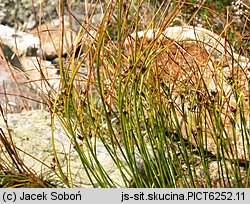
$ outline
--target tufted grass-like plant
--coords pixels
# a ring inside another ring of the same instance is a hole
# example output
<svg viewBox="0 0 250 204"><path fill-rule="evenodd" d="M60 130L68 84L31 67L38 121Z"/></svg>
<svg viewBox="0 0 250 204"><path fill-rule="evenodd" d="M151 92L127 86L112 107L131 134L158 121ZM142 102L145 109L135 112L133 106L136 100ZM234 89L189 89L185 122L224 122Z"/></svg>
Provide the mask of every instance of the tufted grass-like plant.
<svg viewBox="0 0 250 204"><path fill-rule="evenodd" d="M216 62L211 54L204 51L206 45L198 40L194 42L185 41L161 40L166 28L170 26L185 4L185 1L165 2L153 4L148 1L104 1L102 17L100 24L94 27L91 22L95 9L91 10L86 0L86 16L80 27L74 47L66 66L59 54L61 83L60 90L54 94L54 98L50 98L50 107L52 114L52 122L55 117L59 119L76 150L81 160L82 165L94 187L115 187L249 187L249 120L250 116L249 77L249 70L237 61L234 57L221 57ZM96 141L101 141L120 172L124 184L120 185L112 179L98 159ZM62 181L68 186L74 187L72 175L64 173L55 151L55 162ZM224 22L224 30L217 33L227 39L227 32L233 33L234 28L229 20L222 18L220 22ZM155 29L160 28L150 37L136 35L137 31ZM235 42L245 51L243 33L235 35ZM226 53L231 53L232 46L222 44ZM60 7L63 16L64 5L62 0ZM83 68L87 70L87 75L80 73ZM228 68L231 72L230 77L225 73ZM248 57L250 53L237 53ZM145 4L149 10L145 12ZM62 20L62 34L64 29Z"/></svg>
<svg viewBox="0 0 250 204"><path fill-rule="evenodd" d="M80 157L82 165L94 187L101 187L249 187L249 101L249 70L226 57L216 62L209 54L201 51L206 46L197 40L197 48L192 44L193 50L185 46L186 42L172 41L164 42L161 38L166 28L170 26L185 4L185 1L153 4L146 1L130 1L126 2L121 1L105 1L101 23L95 27L90 23L95 10L91 10L86 0L86 16L80 28L73 51L69 58L69 63L64 65L60 57L61 90L55 94L55 98L51 102L52 120L54 116L60 120L69 138ZM121 174L124 184L118 184L112 179L98 159L96 140L101 141L114 161ZM66 176L61 167L55 150L55 161L63 182L69 186L75 186L71 176ZM219 34L226 38L228 32L232 33L234 28L226 19L221 19L224 23L224 30ZM149 30L159 28L150 39L135 34L141 30ZM234 63L230 77L223 72L225 66ZM237 35L235 41L244 50L243 36ZM87 76L81 74L81 67L87 68ZM145 4L149 5L150 11L145 12ZM242 143L243 150L239 150L237 143ZM210 81L214 82L214 88L211 92ZM248 81L243 83L239 81L245 77ZM249 53L239 53L244 55L249 57ZM224 44L226 53L229 47ZM62 1L60 9L64 10ZM220 75L215 70L221 70ZM229 87L231 92L225 92ZM247 82L248 89L244 90ZM232 99L235 103L231 104Z"/></svg>
<svg viewBox="0 0 250 204"><path fill-rule="evenodd" d="M0 140L1 144L0 148L1 154L0 161L0 187L3 188L50 188L60 186L54 183L54 180L50 179L50 175L45 176L45 174L42 176L36 175L38 174L26 166L18 152L23 151L16 147L13 141L11 131L8 125L7 117L4 114L4 110L0 104L0 114L3 119L8 130L6 135L0 127Z"/></svg>

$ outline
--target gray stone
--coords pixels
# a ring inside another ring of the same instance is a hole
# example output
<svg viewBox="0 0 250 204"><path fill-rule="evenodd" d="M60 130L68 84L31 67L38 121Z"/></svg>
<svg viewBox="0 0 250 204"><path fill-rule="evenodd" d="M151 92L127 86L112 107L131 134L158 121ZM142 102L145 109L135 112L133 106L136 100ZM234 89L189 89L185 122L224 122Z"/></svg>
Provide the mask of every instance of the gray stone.
<svg viewBox="0 0 250 204"><path fill-rule="evenodd" d="M19 114L8 114L7 117L9 127L11 131L13 141L18 148L23 151L18 151L25 164L39 174L49 174L56 180L59 178L53 172L59 173L57 166L55 166L55 172L50 168L53 163L54 155L52 145L51 120L50 113L45 111L30 111ZM68 136L64 132L58 120L55 118L55 130L54 128L55 147L59 161L62 167L64 174L70 176L66 173L70 170L72 176L74 187L92 187L91 181L90 182L81 162L80 158ZM100 140L96 140L96 151L97 157L100 163L110 177L112 179L116 182L118 186L125 186L119 170L105 147ZM3 128L7 136L7 132L2 118L0 118L0 128ZM83 144L83 149L85 156L91 159ZM94 139L89 142L94 144ZM96 187L99 185L94 181ZM95 163L95 162L92 157L92 162ZM67 161L69 157L70 161ZM118 152L120 156L122 155ZM70 167L68 166L70 162Z"/></svg>
<svg viewBox="0 0 250 204"><path fill-rule="evenodd" d="M35 11L38 19L41 14L42 18L42 23L49 22L53 19L58 18L58 5L56 0L42 0L42 12L40 8L41 1L39 0L29 1L31 0L22 0L17 5L16 0L1 0L0 5L0 24L11 26L16 28L20 30L30 30L34 29L37 24L34 15ZM83 19L86 14L85 9L85 3L81 0L72 0L71 11L75 18L72 19L73 23L73 29L74 31L78 30ZM92 3L88 3L88 7L91 14L95 8L95 13L100 13L103 8L103 1L92 1ZM65 9L64 12L67 16L72 15L68 11L68 1L64 1L65 5ZM34 6L33 8L32 2L34 2Z"/></svg>
<svg viewBox="0 0 250 204"><path fill-rule="evenodd" d="M10 47L10 49L18 55L18 56L23 55L25 54L27 49L30 47L39 47L39 38L38 38L31 34L19 31L16 30L7 26L1 25L0 26L0 41L4 44Z"/></svg>

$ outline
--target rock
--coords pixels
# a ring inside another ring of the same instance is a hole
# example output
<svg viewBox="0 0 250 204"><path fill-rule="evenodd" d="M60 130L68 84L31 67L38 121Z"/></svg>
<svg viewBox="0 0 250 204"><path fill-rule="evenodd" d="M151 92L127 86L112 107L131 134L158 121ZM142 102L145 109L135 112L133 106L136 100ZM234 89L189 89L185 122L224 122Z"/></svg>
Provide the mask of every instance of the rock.
<svg viewBox="0 0 250 204"><path fill-rule="evenodd" d="M20 61L18 57L9 47L10 46L8 46L4 44L2 44L2 51L6 58L10 63L10 64L16 68L22 69L22 67Z"/></svg>
<svg viewBox="0 0 250 204"><path fill-rule="evenodd" d="M20 58L23 69L23 71L26 75L29 80L29 82L32 86L38 93L47 94L58 91L60 79L59 70L55 68L55 66L49 61L39 59L41 58L33 57L24 57Z"/></svg>
<svg viewBox="0 0 250 204"><path fill-rule="evenodd" d="M250 67L250 60L243 56L238 55L223 37L216 34L204 28L199 27L185 26L176 26L172 27L168 27L159 35L159 39L171 39L177 42L193 43L200 44L204 47L206 52L212 57L215 62L222 62L225 58L227 61L234 60L234 64L235 63L239 62L239 65L243 67ZM145 38L148 42L158 35L159 29L153 30L152 29L145 31L141 31L137 33L138 38L140 39ZM131 39L127 39L126 44L130 44ZM135 38L136 34L132 34L132 38Z"/></svg>
<svg viewBox="0 0 250 204"><path fill-rule="evenodd" d="M11 112L20 112L23 108L27 109L36 109L40 107L39 101L43 101L44 95L53 94L58 91L60 79L59 70L49 61L42 60L37 57L27 57L25 56L18 58L12 50L6 45L2 45L5 56L12 66L8 67L6 63L2 59L0 69L1 78L0 82L1 92L0 100L2 104L9 104L7 110ZM25 107L20 103L26 101L21 96L25 97L29 96L28 99L34 99L38 102L33 101L32 103L31 100L28 104L31 103L29 106L25 103ZM17 81L18 86L20 86L20 92L15 84L15 81L11 75L11 71L12 71ZM5 86L8 96L7 99L4 95L4 86ZM12 94L20 94L16 96Z"/></svg>
<svg viewBox="0 0 250 204"><path fill-rule="evenodd" d="M37 30L35 27L37 22L34 17L34 10L38 15L40 7L40 1L34 0L34 9L30 1L22 1L20 5L13 6L14 2L3 2L0 6L0 24L1 24L1 15L3 16L2 23L7 24L5 25L0 25L0 40L6 45L8 45L18 56L26 54L28 56L42 56L43 53L46 60L52 60L58 57L61 40L61 37L59 33L60 22L61 20L58 16L56 9L57 6L55 2L51 2L46 0L43 1L43 6L46 7L46 12L42 12L43 16L42 25L38 31L41 37L42 50L40 50L39 40ZM65 14L64 18L65 24L64 43L62 56L66 56L72 49L72 45L74 45L76 35L74 32L79 30L86 14L85 11L85 4L77 0L73 0L71 10L73 17L71 17L72 23L70 25L70 14L67 8L67 2L65 5ZM90 14L95 11L92 22L95 26L100 23L100 18L103 7L103 3L94 4L96 3L89 3L88 6ZM20 30L31 30L29 34L14 29L7 26L9 25L13 27L14 20L19 25L16 27ZM8 16L8 12L13 12L15 13ZM15 19L11 19L14 14ZM7 21L3 20L7 18ZM16 39L17 43L14 43Z"/></svg>
<svg viewBox="0 0 250 204"><path fill-rule="evenodd" d="M43 111L35 110L37 111L29 111L18 114L8 114L7 117L9 127L11 131L13 142L14 140L15 145L23 151L18 151L25 164L39 174L43 174L45 175L50 174L54 179L58 179L58 178L50 167L54 165L53 161L54 155L52 147L51 124L51 120L50 113ZM65 176L68 176L69 161L70 163L70 169L72 176L74 187L92 187L91 182L90 182L79 157L68 137L64 132L63 129L57 119L55 119L55 130L54 134L55 140L55 144L58 158L62 167ZM116 165L101 141L97 140L96 143L96 151L97 157L101 165L107 172L110 177L116 182L118 186L124 186L124 183L120 174L120 172ZM6 134L6 129L2 118L0 118L0 127L4 129ZM89 152L83 147L84 153L86 157L89 157ZM55 165L55 172L59 173L58 169ZM95 185L98 186L97 182L94 181ZM70 161L66 160L70 157ZM118 156L121 155L118 151ZM92 162L95 163L95 162L92 158ZM25 154L24 152L28 153L29 155ZM37 160L43 161L41 163Z"/></svg>
<svg viewBox="0 0 250 204"><path fill-rule="evenodd" d="M17 148L18 153L26 166L34 171L44 179L48 174L50 179L58 184L62 184L59 178L56 174L59 174L59 170L55 163L55 158L52 146L51 120L51 116L49 112L40 110L35 110L33 111L28 111L17 114L7 114L6 118L8 122L8 126L14 143ZM80 157L74 148L74 144L69 136L66 135L59 121L55 117L54 124L54 131L55 147L56 153L64 174L69 180L72 179L72 187L88 188L93 187L81 162ZM125 187L125 185L120 172L106 148L98 138L93 138L88 141L94 150L98 162L112 180L116 183L117 187ZM233 183L237 182L233 169L236 168L233 164L227 161L220 166L217 161L207 161L210 173L211 173L211 183L213 187L232 187ZM197 166L191 166L192 173L196 172L196 176L194 176L194 180L197 186L201 186L206 187L207 183L204 173L204 167L202 161L197 156L193 155L191 158L197 160ZM82 152L87 159L92 162L93 170L98 169L96 162L88 151L85 143L77 139L77 141L80 146ZM126 163L120 150L116 149L116 154L125 167L121 169L128 179L130 178L127 172L132 173ZM144 171L141 157L137 153L135 157L138 167L138 169L145 181L150 181L150 178L147 178ZM246 168L240 167L239 175L242 176L243 186L247 179ZM7 132L3 119L0 116L0 129L1 127L4 131L8 139ZM190 176L186 166L182 166L183 173L189 181ZM97 188L99 183L95 180L92 174L93 184ZM152 158L154 158L151 147L147 147ZM222 183L221 177L225 179L226 183ZM1 154L4 148L0 148L0 154ZM95 176L98 176L98 171L96 171ZM135 183L131 182L132 188ZM228 184L228 179L230 180L231 184ZM126 154L124 149L121 150ZM127 167L127 171L123 170ZM3 156L1 159L5 159ZM71 173L69 176L69 170Z"/></svg>
<svg viewBox="0 0 250 204"><path fill-rule="evenodd" d="M6 25L12 27L14 27L20 30L30 30L34 29L37 25L35 18L34 11L37 15L37 19L41 13L42 19L42 23L52 21L50 20L58 18L58 1L44 0L42 2L39 0L29 1L31 0L23 0L16 4L15 0L1 0L0 5L0 24ZM72 0L71 10L75 18L73 18L73 30L76 31L80 28L79 22L81 22L86 14L85 9L85 3L80 0ZM99 1L96 6L95 3L88 3L91 14L95 8L95 13L101 13L103 9L103 4ZM65 5L64 13L68 16L70 15L67 8L68 4L68 1L64 1ZM34 7L33 9L32 2L34 2ZM42 10L39 9L42 8Z"/></svg>
<svg viewBox="0 0 250 204"><path fill-rule="evenodd" d="M63 39L63 51L64 52L60 53L61 42L61 31L60 31L58 22L54 21L54 23L43 24L40 28L39 26L39 30L38 33L36 29L30 32L38 37L40 37L42 48L42 53L45 57L46 60L52 60L58 57L58 55L62 54L61 58L62 57L66 57L67 53L71 53L72 47L74 45L76 34L72 31L71 31L65 26L64 34Z"/></svg>
<svg viewBox="0 0 250 204"><path fill-rule="evenodd" d="M7 66L6 62L0 59L0 103L3 109L7 112L11 113L16 112L20 112L24 110L37 109L40 107L41 103L41 98L37 95L29 84L27 84L28 79L27 78L22 72Z"/></svg>
<svg viewBox="0 0 250 204"><path fill-rule="evenodd" d="M167 107L174 104L178 120L176 126L181 128L182 136L187 139L196 146L203 145L203 148L215 155L221 154L226 151L225 157L232 160L238 159L241 163L249 163L249 152L248 143L250 136L249 101L249 86L250 60L246 57L237 54L225 39L203 28L183 27L168 27L162 34L158 36L158 42L155 48L159 52L154 60L157 64L157 67L152 66L147 74L148 78L148 83L154 87L154 81L160 80L161 84L165 84L171 92L171 99L164 98ZM146 47L157 35L158 30L150 30L138 32L138 43L142 43ZM204 123L198 125L196 117ZM218 149L218 142L225 147ZM127 39L126 43L130 44L131 39ZM218 125L219 117L222 124ZM173 121L175 121L174 115L171 115ZM205 143L196 143L201 140ZM235 97L240 93L240 98ZM136 36L132 34L132 38ZM153 70L158 70L157 73ZM239 108L239 103L242 104Z"/></svg>
<svg viewBox="0 0 250 204"><path fill-rule="evenodd" d="M211 176L210 175L211 186L214 188L226 188L235 187L238 183L239 185L239 180L241 181L243 186L246 186L247 182L247 177L248 179L246 168L242 167L239 167L235 164L233 164L228 161L223 162L219 163L218 161L210 161L208 164L209 171ZM196 172L196 176L193 176L194 181L196 185L202 188L208 187L207 186L207 179L204 173L205 171L204 167L202 163L201 163L196 166L195 165L195 169L191 169ZM186 168L183 171L185 175L189 172ZM235 175L235 169L237 169L237 171L238 175ZM187 175L188 180L190 180L190 174L189 176Z"/></svg>
<svg viewBox="0 0 250 204"><path fill-rule="evenodd" d="M38 16L40 13L40 4L42 3L42 7L43 11L41 13L44 19L48 20L55 17L57 15L56 8L56 1L44 0L41 2L40 0L33 0L35 1L25 0L19 1L18 3L14 0L1 0L0 7L0 24L3 24L9 26L14 27L20 30L28 30L26 29L33 27L30 25L36 25L36 22L34 18L34 10ZM34 2L34 6L33 8L32 2Z"/></svg>
<svg viewBox="0 0 250 204"><path fill-rule="evenodd" d="M7 26L1 25L0 26L0 39L2 43L3 44L7 45L11 50L19 56L24 55L25 55L28 48L31 49L33 48L36 49L39 47L39 38L38 38L31 34L19 31L16 30Z"/></svg>
<svg viewBox="0 0 250 204"><path fill-rule="evenodd" d="M74 17L72 19L73 29L74 31L78 31L80 28L83 21L86 20L86 4L80 1L76 1L72 3L71 12ZM88 15L89 19L93 14L93 18L91 20L91 26L92 28L98 26L101 21L102 14L105 9L105 3L101 1L98 2L88 3ZM71 15L68 11L67 15L69 16Z"/></svg>

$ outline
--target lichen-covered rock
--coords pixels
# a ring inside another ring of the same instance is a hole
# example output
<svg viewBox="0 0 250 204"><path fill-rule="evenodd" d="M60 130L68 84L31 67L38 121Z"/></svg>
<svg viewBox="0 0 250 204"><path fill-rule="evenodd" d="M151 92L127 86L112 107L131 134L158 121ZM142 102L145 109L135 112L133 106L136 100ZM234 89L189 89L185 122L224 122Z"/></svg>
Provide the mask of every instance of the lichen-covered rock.
<svg viewBox="0 0 250 204"><path fill-rule="evenodd" d="M19 153L26 166L32 169L39 174L54 174L53 172L59 173L56 165L54 162L54 154L52 146L51 117L49 112L37 110L35 111L30 111L17 114L7 114L8 125L11 131L12 138L17 148L22 150ZM69 170L72 174L73 183L75 187L92 187L79 156L73 147L68 137L64 132L59 122L55 118L55 126L54 133L56 153L65 175L69 180ZM118 186L124 186L124 183L120 174L120 172L107 150L104 146L101 141L97 140L96 143L96 153L99 161L110 177L116 182ZM3 119L1 117L0 122L0 128L3 128L7 136L7 133ZM90 154L84 150L87 157ZM58 179L58 177L53 175L54 179Z"/></svg>

